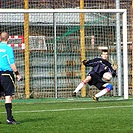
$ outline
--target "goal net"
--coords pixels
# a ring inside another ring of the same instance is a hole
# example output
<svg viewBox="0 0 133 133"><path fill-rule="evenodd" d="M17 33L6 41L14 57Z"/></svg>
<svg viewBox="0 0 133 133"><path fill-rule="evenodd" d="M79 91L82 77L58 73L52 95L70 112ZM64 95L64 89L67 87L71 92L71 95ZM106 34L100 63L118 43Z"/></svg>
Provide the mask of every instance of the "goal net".
<svg viewBox="0 0 133 133"><path fill-rule="evenodd" d="M17 84L16 94L17 98L23 98L28 97L33 98L50 97L59 98L63 97L68 98L72 97L72 93L79 83L84 79L91 68L84 68L81 62L84 59L91 59L95 57L99 57L101 53L100 47L108 47L109 53L109 60L114 61L118 64L117 77L113 78L111 81L115 89L106 96L121 96L125 98L123 99L128 99L128 77L127 44L127 28L126 9L86 9L82 10L78 9L31 9L27 10L21 9L0 9L0 15L1 31L7 31L11 37L10 36L9 45L14 49L16 60L16 64L20 73L24 76L24 81ZM81 90L78 94L79 97L89 97L94 94L98 92L98 89L93 86L86 85L82 92ZM115 18L119 13L119 21ZM25 14L29 14L26 19Z"/></svg>

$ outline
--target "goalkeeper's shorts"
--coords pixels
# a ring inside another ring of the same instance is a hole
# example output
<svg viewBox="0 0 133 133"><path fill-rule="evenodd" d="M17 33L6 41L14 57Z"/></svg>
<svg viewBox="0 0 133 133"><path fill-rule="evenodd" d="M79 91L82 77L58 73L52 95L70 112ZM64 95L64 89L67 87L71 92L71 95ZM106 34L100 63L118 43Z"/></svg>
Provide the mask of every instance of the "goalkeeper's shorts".
<svg viewBox="0 0 133 133"><path fill-rule="evenodd" d="M91 72L87 75L89 76L90 74L91 78L91 81L88 82L89 85L94 85L95 86L100 90L104 89L103 88L103 85L107 83L106 81L103 81L102 77L98 75L98 74L94 72Z"/></svg>

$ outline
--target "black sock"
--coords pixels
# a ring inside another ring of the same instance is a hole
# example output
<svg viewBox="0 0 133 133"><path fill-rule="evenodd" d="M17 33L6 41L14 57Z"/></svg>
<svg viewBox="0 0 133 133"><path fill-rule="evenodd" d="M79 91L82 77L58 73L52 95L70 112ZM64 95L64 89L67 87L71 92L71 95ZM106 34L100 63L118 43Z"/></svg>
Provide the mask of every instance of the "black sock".
<svg viewBox="0 0 133 133"><path fill-rule="evenodd" d="M7 114L7 118L10 122L12 119L12 103L5 103L5 106Z"/></svg>

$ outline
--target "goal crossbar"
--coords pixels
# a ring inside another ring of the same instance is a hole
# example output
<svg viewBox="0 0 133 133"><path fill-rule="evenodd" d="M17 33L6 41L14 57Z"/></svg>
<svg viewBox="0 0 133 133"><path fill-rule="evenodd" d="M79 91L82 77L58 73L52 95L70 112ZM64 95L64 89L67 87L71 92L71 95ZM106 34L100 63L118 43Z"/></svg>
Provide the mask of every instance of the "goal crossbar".
<svg viewBox="0 0 133 133"><path fill-rule="evenodd" d="M124 13L128 10L125 9L0 9L0 13Z"/></svg>

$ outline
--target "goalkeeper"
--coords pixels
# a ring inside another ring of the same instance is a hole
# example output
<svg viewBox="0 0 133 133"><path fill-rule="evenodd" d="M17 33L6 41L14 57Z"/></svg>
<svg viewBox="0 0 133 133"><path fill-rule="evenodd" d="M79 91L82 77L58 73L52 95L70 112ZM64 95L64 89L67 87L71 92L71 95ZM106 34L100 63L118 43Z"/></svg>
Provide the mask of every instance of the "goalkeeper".
<svg viewBox="0 0 133 133"><path fill-rule="evenodd" d="M116 75L116 73L117 65L111 64L108 60L108 51L107 49L103 49L101 54L101 58L95 58L91 60L84 60L83 63L85 66L86 67L92 67L92 70L88 73L86 78L80 83L74 91L72 95L74 96L72 97L76 97L76 93L77 94L79 90L81 90L83 86L87 83L90 85L94 85L95 86L100 90L102 90L94 96L93 97L94 100L97 101L98 101L99 97L100 97L108 92L110 92L113 88L112 84L110 84L108 79L106 79L105 80L106 76L103 81L103 77L104 73L108 72L111 74L109 75L108 73L108 77L109 76L115 77Z"/></svg>

